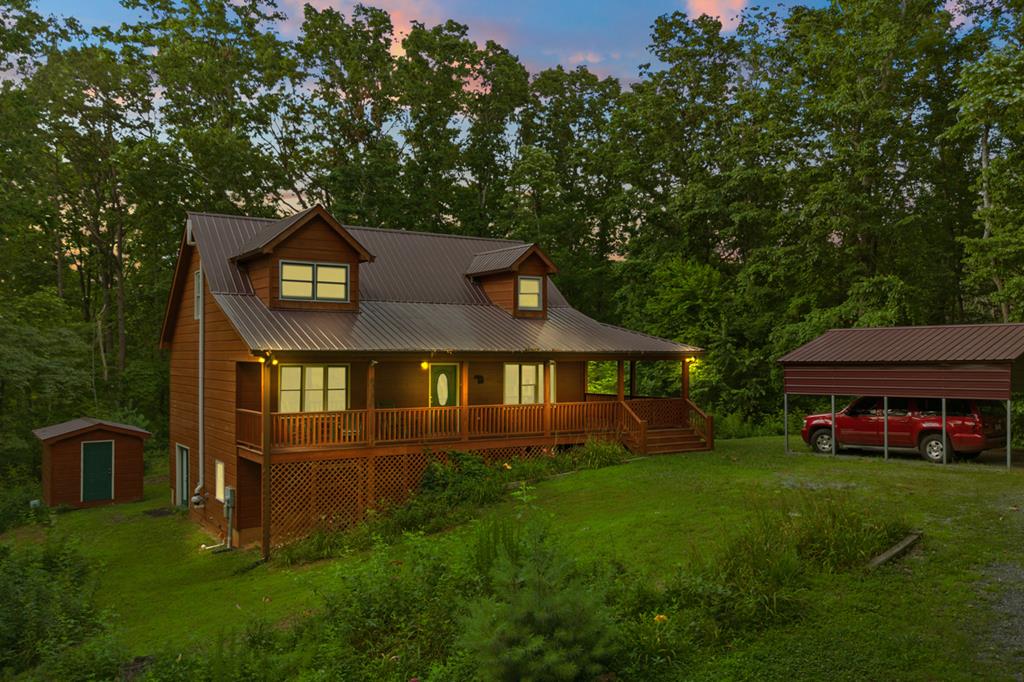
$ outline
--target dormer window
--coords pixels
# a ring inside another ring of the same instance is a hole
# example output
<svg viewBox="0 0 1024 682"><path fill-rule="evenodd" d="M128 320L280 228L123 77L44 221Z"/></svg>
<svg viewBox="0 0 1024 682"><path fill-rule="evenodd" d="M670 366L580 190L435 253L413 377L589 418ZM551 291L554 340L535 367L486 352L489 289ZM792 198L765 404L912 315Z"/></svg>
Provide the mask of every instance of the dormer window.
<svg viewBox="0 0 1024 682"><path fill-rule="evenodd" d="M539 311L543 310L542 297L543 286L541 277L529 276L519 276L517 281L518 291L518 309L522 311Z"/></svg>
<svg viewBox="0 0 1024 682"><path fill-rule="evenodd" d="M318 263L287 261L280 261L280 299L287 300L337 302L345 302L349 301L348 283L349 265L333 263Z"/></svg>

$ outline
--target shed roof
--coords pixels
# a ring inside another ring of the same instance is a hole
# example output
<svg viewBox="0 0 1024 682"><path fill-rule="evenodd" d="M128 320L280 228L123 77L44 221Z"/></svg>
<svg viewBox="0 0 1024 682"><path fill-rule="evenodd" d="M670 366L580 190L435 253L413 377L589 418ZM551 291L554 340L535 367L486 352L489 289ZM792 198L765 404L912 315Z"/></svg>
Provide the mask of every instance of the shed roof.
<svg viewBox="0 0 1024 682"><path fill-rule="evenodd" d="M876 328L833 329L785 355L778 361L785 365L808 364L891 364L1012 362L1024 356L1024 324L967 324L954 325Z"/></svg>
<svg viewBox="0 0 1024 682"><path fill-rule="evenodd" d="M397 352L402 351L600 353L673 357L700 354L702 349L598 322L571 308L552 281L547 288L548 315L546 319L518 319L492 304L480 286L467 275L479 255L501 253L503 261L512 253L519 259L538 247L518 241L387 229L345 226L345 230L376 258L359 265L360 313L270 309L255 293L244 267L235 258L283 221L205 213L189 213L192 232L201 253L206 284L242 338L252 350Z"/></svg>
<svg viewBox="0 0 1024 682"><path fill-rule="evenodd" d="M86 417L71 420L33 430L33 434L42 441L46 442L61 439L100 428L132 435L137 435L144 438L149 437L151 433L138 427L111 421Z"/></svg>

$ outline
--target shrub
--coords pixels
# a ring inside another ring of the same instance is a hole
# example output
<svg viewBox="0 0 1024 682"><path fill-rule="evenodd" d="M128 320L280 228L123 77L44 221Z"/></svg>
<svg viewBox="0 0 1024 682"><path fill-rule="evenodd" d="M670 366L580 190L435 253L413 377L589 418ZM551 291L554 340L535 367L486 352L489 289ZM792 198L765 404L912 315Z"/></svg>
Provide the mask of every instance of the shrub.
<svg viewBox="0 0 1024 682"><path fill-rule="evenodd" d="M24 467L15 467L11 466L4 469L0 476L0 534L8 529L40 518L48 513L46 509L32 510L29 505L30 501L41 497L41 490L38 480Z"/></svg>
<svg viewBox="0 0 1024 682"><path fill-rule="evenodd" d="M804 495L795 507L787 511L797 551L801 558L829 572L848 569L863 565L871 558L888 548L909 532L909 526L903 518L880 517L852 504L841 497Z"/></svg>
<svg viewBox="0 0 1024 682"><path fill-rule="evenodd" d="M493 570L494 595L480 600L473 605L464 625L463 643L477 667L477 678L501 680L539 679L548 680L591 680L605 671L613 658L614 628L599 587L582 579L571 562L543 534L532 534L514 557L503 551Z"/></svg>
<svg viewBox="0 0 1024 682"><path fill-rule="evenodd" d="M0 670L14 672L25 670L37 665L45 655L52 657L79 643L88 635L100 630L100 615L93 602L94 586L87 563L76 550L69 545L51 538L44 545L21 548L0 545Z"/></svg>
<svg viewBox="0 0 1024 682"><path fill-rule="evenodd" d="M757 420L746 417L738 413L728 413L715 416L715 438L719 440L778 435L783 433L783 420L782 415L766 415ZM802 424L802 420L794 432L799 433L799 429Z"/></svg>
<svg viewBox="0 0 1024 682"><path fill-rule="evenodd" d="M593 439L588 439L585 443L570 450L569 455L576 469L595 469L620 464L629 457L629 453L619 442Z"/></svg>

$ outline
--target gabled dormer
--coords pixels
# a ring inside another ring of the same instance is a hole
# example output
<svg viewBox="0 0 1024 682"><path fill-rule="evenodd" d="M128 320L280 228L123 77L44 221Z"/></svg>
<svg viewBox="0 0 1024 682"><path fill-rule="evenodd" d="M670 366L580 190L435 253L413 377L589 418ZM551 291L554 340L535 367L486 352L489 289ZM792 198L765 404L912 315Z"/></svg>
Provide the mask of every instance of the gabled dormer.
<svg viewBox="0 0 1024 682"><path fill-rule="evenodd" d="M257 295L272 309L287 309L359 311L359 263L373 261L374 256L321 206L318 205L287 218L269 223L245 243L233 260L244 268Z"/></svg>
<svg viewBox="0 0 1024 682"><path fill-rule="evenodd" d="M514 316L524 318L546 318L548 301L548 276L557 272L557 268L548 256L535 244L521 244L500 249L476 253L465 274L479 285L492 303L502 308Z"/></svg>

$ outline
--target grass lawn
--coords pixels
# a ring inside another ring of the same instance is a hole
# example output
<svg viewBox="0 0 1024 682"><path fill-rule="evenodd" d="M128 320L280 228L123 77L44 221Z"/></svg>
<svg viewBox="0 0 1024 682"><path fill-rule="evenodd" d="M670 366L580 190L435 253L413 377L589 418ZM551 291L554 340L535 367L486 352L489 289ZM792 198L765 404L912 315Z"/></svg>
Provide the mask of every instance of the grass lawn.
<svg viewBox="0 0 1024 682"><path fill-rule="evenodd" d="M805 616L797 622L767 630L705 660L692 679L1011 679L1022 667L1024 652L1018 634L1024 621L1024 595L1024 516L1024 471L968 464L941 467L914 460L882 461L877 457L783 456L779 437L719 442L716 452L655 457L538 483L533 504L551 515L564 544L580 556L611 559L658 580L697 553L712 553L756 514L790 501L810 490L831 489L882 514L899 515L926 534L918 547L902 561L869 574L860 572L818 576L804 595ZM331 587L338 561L291 569L253 564L259 558L252 552L213 554L198 549L209 538L178 514L155 518L144 513L167 503L166 485L148 486L146 502L70 513L57 516L55 531L77 539L83 552L101 563L102 599L115 615L114 628L134 655L162 649L180 650L240 627L254 617L285 622L317 604L317 591ZM8 536L20 542L38 536L39 529L23 529ZM457 548L463 528L436 539ZM510 507L498 505L485 514L507 514Z"/></svg>

